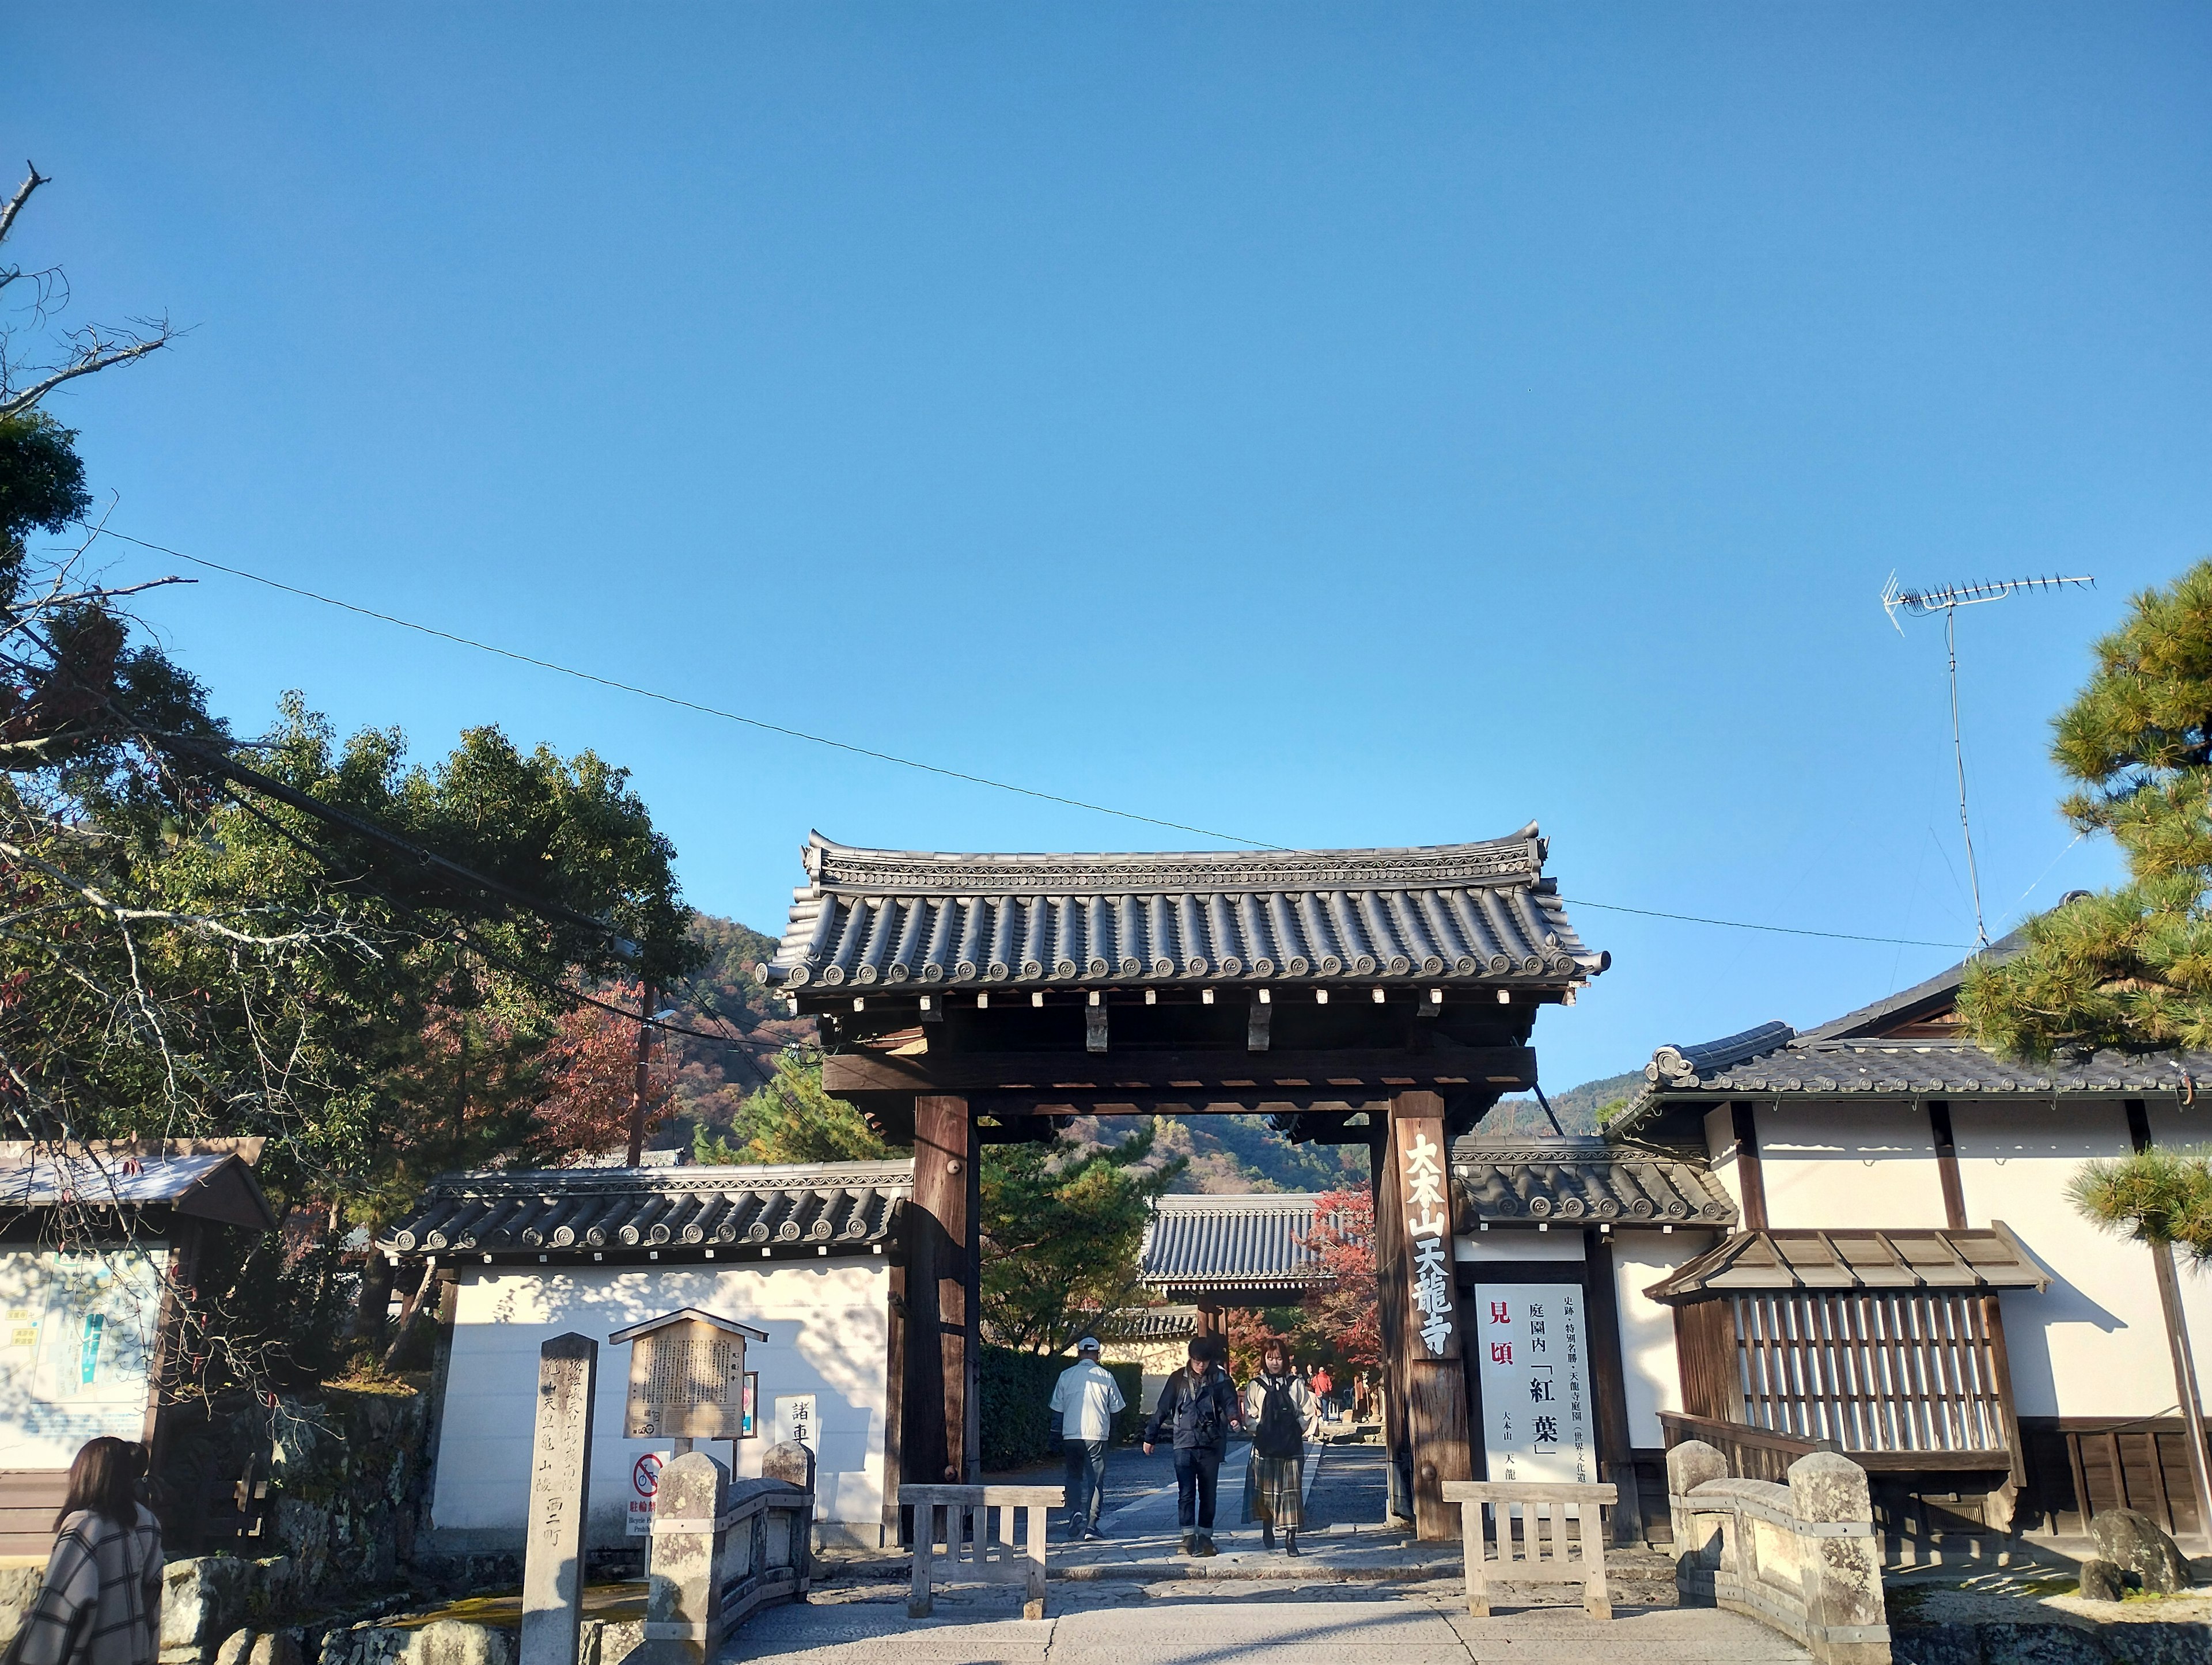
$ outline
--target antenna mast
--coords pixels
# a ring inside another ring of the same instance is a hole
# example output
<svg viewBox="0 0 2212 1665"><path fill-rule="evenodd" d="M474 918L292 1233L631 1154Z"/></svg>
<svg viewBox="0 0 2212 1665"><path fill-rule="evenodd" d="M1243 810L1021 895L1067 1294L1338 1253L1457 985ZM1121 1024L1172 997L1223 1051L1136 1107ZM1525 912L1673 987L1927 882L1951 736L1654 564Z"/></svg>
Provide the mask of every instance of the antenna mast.
<svg viewBox="0 0 2212 1665"><path fill-rule="evenodd" d="M1940 612L1944 617L1948 664L1950 708L1960 820L1976 925L1978 951L1989 945L1982 908L1976 858L1972 838L1960 714L1955 623L1960 607L2001 600L2020 592L2094 586L2093 576L2043 576L1944 586L1932 590L1902 590L1893 572L1882 592L1881 602L1893 626L1904 635L1897 616L1926 617Z"/></svg>

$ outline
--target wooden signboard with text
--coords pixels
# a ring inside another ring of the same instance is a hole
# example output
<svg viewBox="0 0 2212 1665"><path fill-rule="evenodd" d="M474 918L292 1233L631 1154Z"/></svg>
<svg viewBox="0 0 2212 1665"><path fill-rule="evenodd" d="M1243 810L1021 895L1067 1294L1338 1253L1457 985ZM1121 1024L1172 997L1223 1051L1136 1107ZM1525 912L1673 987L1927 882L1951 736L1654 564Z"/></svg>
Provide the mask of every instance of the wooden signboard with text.
<svg viewBox="0 0 2212 1665"><path fill-rule="evenodd" d="M767 1340L764 1332L689 1309L620 1333L613 1340L631 1342L624 1437L737 1440L746 1436L746 1340Z"/></svg>

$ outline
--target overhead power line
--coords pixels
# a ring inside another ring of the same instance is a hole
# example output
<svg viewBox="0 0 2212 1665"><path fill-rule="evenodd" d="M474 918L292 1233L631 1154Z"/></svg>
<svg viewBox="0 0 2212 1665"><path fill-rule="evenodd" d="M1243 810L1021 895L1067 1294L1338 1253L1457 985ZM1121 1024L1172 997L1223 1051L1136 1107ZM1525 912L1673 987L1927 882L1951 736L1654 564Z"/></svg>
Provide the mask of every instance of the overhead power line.
<svg viewBox="0 0 2212 1665"><path fill-rule="evenodd" d="M1281 848L1260 841L1006 782L820 735L591 672L372 609L111 530L103 534L181 560L375 620L579 680L750 727L945 778L1120 818L1256 848Z"/></svg>
<svg viewBox="0 0 2212 1665"><path fill-rule="evenodd" d="M1288 847L1011 783L804 731L574 667L278 580L252 571L196 556L106 527L100 534L319 604L571 678L746 726L948 779L1032 799L1261 850L1279 850ZM1832 932L1725 920L1564 897L1574 905L1684 922L1767 933L1895 945L1960 948L1963 945L1903 938Z"/></svg>

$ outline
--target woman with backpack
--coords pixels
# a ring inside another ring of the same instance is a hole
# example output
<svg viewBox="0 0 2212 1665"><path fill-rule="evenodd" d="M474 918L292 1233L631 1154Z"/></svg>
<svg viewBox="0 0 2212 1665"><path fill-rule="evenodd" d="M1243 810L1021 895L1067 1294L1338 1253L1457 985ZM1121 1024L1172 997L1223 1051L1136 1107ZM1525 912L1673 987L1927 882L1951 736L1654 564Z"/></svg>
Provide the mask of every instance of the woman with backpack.
<svg viewBox="0 0 2212 1665"><path fill-rule="evenodd" d="M159 1525L150 1510L137 1500L134 1481L145 1469L143 1447L103 1436L84 1444L70 1469L65 1501L55 1522L57 1535L41 1589L5 1655L6 1665L155 1665L159 1646L163 1563Z"/></svg>
<svg viewBox="0 0 2212 1665"><path fill-rule="evenodd" d="M1279 1339L1269 1339L1263 1346L1261 1372L1247 1385L1244 1396L1245 1419L1255 1430L1245 1489L1244 1519L1263 1523L1262 1547L1274 1548L1276 1528L1283 1528L1285 1553L1297 1556L1296 1532L1303 1526L1303 1458L1307 1438L1319 1438L1321 1424L1319 1407L1308 1381L1291 1371L1289 1346Z"/></svg>
<svg viewBox="0 0 2212 1665"><path fill-rule="evenodd" d="M1213 1534L1218 1473L1232 1425L1242 1431L1244 1423L1236 1390L1218 1363L1224 1352L1218 1336L1199 1336L1189 1342L1188 1367L1174 1373L1163 1386L1143 1438L1143 1451L1149 1457L1164 1436L1171 1442L1178 1493L1178 1518L1183 1553L1200 1557L1215 1555Z"/></svg>

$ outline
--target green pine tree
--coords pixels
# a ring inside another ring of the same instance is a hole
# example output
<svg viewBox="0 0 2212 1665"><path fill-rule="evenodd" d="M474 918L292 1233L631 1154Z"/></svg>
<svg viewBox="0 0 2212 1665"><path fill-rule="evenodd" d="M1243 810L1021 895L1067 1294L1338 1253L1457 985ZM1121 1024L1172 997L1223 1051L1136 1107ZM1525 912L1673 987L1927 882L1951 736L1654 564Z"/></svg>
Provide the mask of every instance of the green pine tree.
<svg viewBox="0 0 2212 1665"><path fill-rule="evenodd" d="M2096 644L2097 669L2072 704L2054 720L2053 758L2076 786L2062 807L2077 830L2112 836L2127 861L2128 882L2112 891L2078 896L2027 922L2024 950L2005 963L1970 967L1959 1007L1970 1034L2010 1055L2033 1059L2106 1048L2128 1051L2212 1048L2212 560L2198 563L2166 587L2137 594L2126 623ZM2077 1206L2108 1227L2151 1241L2177 1242L2212 1257L2212 1167L2201 1154L2161 1152L2086 1168L2074 1187Z"/></svg>

